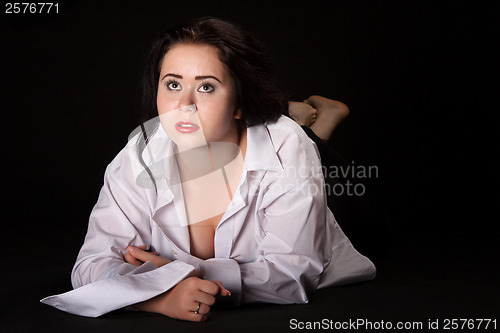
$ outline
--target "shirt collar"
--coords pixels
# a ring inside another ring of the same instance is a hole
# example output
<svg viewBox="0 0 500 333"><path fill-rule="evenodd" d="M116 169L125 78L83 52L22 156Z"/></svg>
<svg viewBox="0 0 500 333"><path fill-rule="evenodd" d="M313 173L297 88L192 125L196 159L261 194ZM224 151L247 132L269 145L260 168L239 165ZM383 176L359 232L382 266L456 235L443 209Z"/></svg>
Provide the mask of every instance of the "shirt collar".
<svg viewBox="0 0 500 333"><path fill-rule="evenodd" d="M245 163L247 171L258 170L280 171L284 169L277 155L270 136L267 126L262 124L263 125L255 125L247 128L247 147L245 157Z"/></svg>
<svg viewBox="0 0 500 333"><path fill-rule="evenodd" d="M267 170L272 171L282 171L283 167L278 157L267 126L263 124L251 126L247 130L247 147L245 157L245 171ZM154 168L153 173L157 186L158 194L158 198L156 210L169 203L174 199L173 186L166 185L172 181L176 183L179 181L171 178L176 176L177 171L170 157L156 165L161 169ZM170 139L159 125L157 132L153 137L158 140L153 140L148 144L151 145L150 156L152 151L161 156L171 156L173 153L173 146ZM155 159L144 158L149 162ZM247 177L243 174L243 178Z"/></svg>
<svg viewBox="0 0 500 333"><path fill-rule="evenodd" d="M278 157L267 126L263 124L259 125L255 125L247 128L247 147L245 157L246 170L251 171L259 170L282 171L283 169L282 165ZM172 141L159 125L157 132L153 137L158 140L152 140L148 146L152 146L153 155L164 157L174 155ZM163 163L162 167L167 169L160 170L168 179L172 170L171 159L169 158L170 163L167 164Z"/></svg>

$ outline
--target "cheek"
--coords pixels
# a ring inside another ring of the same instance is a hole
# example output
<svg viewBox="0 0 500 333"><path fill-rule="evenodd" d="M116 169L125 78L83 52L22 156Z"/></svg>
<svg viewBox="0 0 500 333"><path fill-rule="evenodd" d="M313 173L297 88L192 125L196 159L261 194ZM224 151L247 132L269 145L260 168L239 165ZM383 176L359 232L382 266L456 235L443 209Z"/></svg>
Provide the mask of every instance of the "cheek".
<svg viewBox="0 0 500 333"><path fill-rule="evenodd" d="M211 127L225 127L232 122L233 118L234 108L233 104L226 100L216 102L212 102L204 105L200 105L199 109L199 113L200 121L205 125Z"/></svg>
<svg viewBox="0 0 500 333"><path fill-rule="evenodd" d="M159 92L157 96L157 106L158 112L160 115L165 113L174 109L172 100L168 98L163 94Z"/></svg>

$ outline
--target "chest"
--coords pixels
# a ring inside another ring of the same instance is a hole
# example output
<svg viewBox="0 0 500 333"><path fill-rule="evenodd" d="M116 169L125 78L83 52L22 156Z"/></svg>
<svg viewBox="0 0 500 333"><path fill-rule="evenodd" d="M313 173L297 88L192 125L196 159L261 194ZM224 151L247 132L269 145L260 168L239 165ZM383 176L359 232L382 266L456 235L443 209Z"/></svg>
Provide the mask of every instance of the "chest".
<svg viewBox="0 0 500 333"><path fill-rule="evenodd" d="M187 210L179 196L174 196L174 200L157 210L153 216L152 233L151 241L154 249L170 260L180 260L187 263L195 263L202 258L231 258L243 262L249 262L256 259L258 243L264 237L263 228L257 221L263 221L262 212L258 209L259 203L262 199L259 192L253 187L262 183L261 178L257 179L252 177L243 181L241 185L236 191L230 204L220 213L194 223L186 224L187 218L183 215Z"/></svg>
<svg viewBox="0 0 500 333"><path fill-rule="evenodd" d="M191 254L199 258L204 259L215 257L214 240L216 230L223 216L232 202L235 192L242 177L242 163L232 163L202 176L182 182L182 194L190 240L190 250Z"/></svg>
<svg viewBox="0 0 500 333"><path fill-rule="evenodd" d="M207 219L188 226L190 242L190 250L191 254L201 259L207 259L215 257L215 249L214 244L215 232L218 225L224 213L208 218Z"/></svg>

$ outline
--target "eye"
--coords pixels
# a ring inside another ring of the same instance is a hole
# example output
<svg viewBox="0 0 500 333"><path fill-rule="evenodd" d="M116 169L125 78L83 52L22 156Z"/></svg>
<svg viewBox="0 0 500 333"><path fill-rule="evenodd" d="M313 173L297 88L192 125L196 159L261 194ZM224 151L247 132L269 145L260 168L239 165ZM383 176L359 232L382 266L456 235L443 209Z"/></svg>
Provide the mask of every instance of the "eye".
<svg viewBox="0 0 500 333"><path fill-rule="evenodd" d="M202 83L200 87L198 89L199 92L206 93L210 93L214 91L215 90L214 88L211 84L207 83Z"/></svg>
<svg viewBox="0 0 500 333"><path fill-rule="evenodd" d="M165 84L169 90L176 91L180 90L180 86L178 82L173 80L169 81L168 80Z"/></svg>

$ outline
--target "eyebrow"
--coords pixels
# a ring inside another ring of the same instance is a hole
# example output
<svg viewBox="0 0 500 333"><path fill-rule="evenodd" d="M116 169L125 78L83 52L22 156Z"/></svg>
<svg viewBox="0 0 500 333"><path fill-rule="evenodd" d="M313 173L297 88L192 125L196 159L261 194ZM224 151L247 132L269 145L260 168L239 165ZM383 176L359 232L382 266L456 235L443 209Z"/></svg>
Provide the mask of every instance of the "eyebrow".
<svg viewBox="0 0 500 333"><path fill-rule="evenodd" d="M195 80L202 80L210 78L214 79L220 83L222 84L222 82L216 77L212 75L208 75L204 76L197 76L196 75ZM170 76L181 79L183 78L183 76L176 74L171 73L167 73L162 79L162 81L165 77Z"/></svg>

